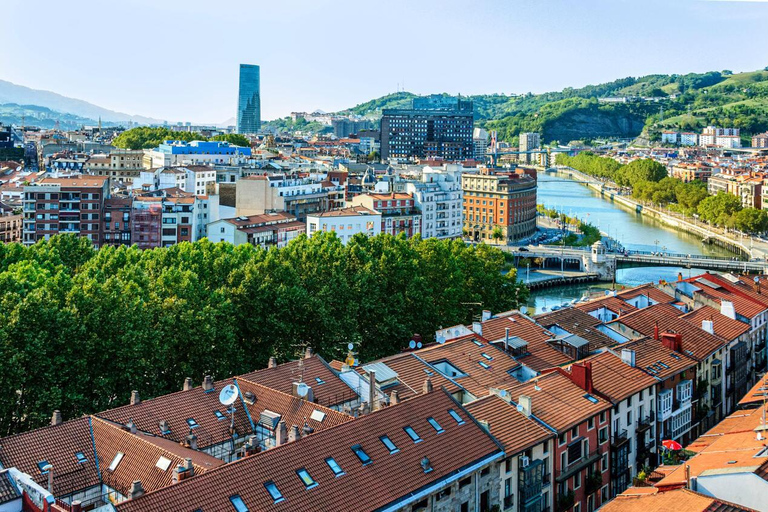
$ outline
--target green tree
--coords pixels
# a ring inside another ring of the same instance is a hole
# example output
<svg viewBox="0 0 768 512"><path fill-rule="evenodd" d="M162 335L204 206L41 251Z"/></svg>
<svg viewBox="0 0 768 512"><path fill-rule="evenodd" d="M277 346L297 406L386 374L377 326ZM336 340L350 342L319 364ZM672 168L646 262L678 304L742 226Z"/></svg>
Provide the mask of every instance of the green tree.
<svg viewBox="0 0 768 512"><path fill-rule="evenodd" d="M719 192L714 196L710 196L701 201L697 208L698 213L704 220L716 225L730 227L734 226L734 214L738 212L742 208L740 199L734 195L723 192Z"/></svg>
<svg viewBox="0 0 768 512"><path fill-rule="evenodd" d="M735 213L735 227L742 231L750 233L762 233L768 230L768 213L763 210L759 210L751 207L743 209Z"/></svg>

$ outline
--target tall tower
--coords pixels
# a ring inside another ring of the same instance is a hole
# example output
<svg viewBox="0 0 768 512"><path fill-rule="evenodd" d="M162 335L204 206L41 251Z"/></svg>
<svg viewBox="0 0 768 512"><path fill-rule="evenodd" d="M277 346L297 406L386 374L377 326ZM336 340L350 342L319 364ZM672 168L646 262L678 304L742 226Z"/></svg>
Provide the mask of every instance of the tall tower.
<svg viewBox="0 0 768 512"><path fill-rule="evenodd" d="M261 126L260 105L260 69L258 65L240 64L238 104L236 121L237 133L244 134L254 134L258 132Z"/></svg>

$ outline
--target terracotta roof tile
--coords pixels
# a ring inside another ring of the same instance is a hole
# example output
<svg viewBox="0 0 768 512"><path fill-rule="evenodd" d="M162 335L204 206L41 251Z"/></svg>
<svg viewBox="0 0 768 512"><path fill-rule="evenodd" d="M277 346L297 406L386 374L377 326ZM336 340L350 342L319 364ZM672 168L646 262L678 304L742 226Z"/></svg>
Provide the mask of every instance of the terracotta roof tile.
<svg viewBox="0 0 768 512"><path fill-rule="evenodd" d="M625 343L621 345L621 349L630 349L635 351L636 367L663 381L685 370L696 367L697 361L687 355L672 351L665 347L661 341L650 338L643 338L637 340Z"/></svg>
<svg viewBox="0 0 768 512"><path fill-rule="evenodd" d="M540 315L534 318L538 323L548 329L556 325L572 334L575 334L589 341L589 348L590 352L617 344L617 342L595 328L602 323L600 320L590 315L586 312L577 308L569 307L560 310Z"/></svg>
<svg viewBox="0 0 768 512"><path fill-rule="evenodd" d="M357 395L331 368L320 356L315 354L308 358L287 362L279 365L274 368L267 368L255 371L241 376L242 378L291 395L294 382L298 382L300 378L312 388L316 403L331 407L356 399Z"/></svg>
<svg viewBox="0 0 768 512"><path fill-rule="evenodd" d="M671 511L680 512L753 512L752 509L729 503L685 489L672 490L665 492L650 493L644 490L637 492L639 488L629 488L625 492L603 506L600 510L606 512L667 512Z"/></svg>
<svg viewBox="0 0 768 512"><path fill-rule="evenodd" d="M80 490L99 485L99 477L94 459L93 443L91 437L90 418L83 417L77 419L0 439L0 461L3 467L14 467L29 475L43 488L47 488L47 474L43 474L38 464L45 460L54 467L54 490L57 495L64 495ZM80 451L88 460L79 464L76 455Z"/></svg>
<svg viewBox="0 0 768 512"><path fill-rule="evenodd" d="M702 322L706 320L712 320L715 334L726 340L731 341L736 339L743 334L749 331L750 327L747 323L732 319L722 314L717 310L709 306L705 305L689 313L680 316L680 318L685 320L696 326L702 326Z"/></svg>
<svg viewBox="0 0 768 512"><path fill-rule="evenodd" d="M517 408L496 395L489 395L473 402L466 406L467 411L479 421L486 421L489 425L491 434L504 445L505 453L507 457L523 451L554 437L553 433L534 420L517 411Z"/></svg>
<svg viewBox="0 0 768 512"><path fill-rule="evenodd" d="M610 403L598 397L594 397L594 402L586 398L587 393L559 371L555 371L541 376L525 383L508 388L513 400L517 402L519 395L530 396L533 415L557 431L562 432L611 407Z"/></svg>
<svg viewBox="0 0 768 512"><path fill-rule="evenodd" d="M397 501L430 484L450 476L457 478L457 472L482 460L501 456L501 447L445 392L440 390L370 414L339 426L229 464L200 476L117 505L118 512L148 512L174 510L231 510L230 497L238 494L250 511L278 510L305 511L332 510L336 512L374 510ZM276 505L263 485L269 481L273 482L285 499ZM307 489L295 471L304 467L318 486ZM358 443L371 459L371 463L364 466L350 448ZM336 478L324 460L332 456L346 474ZM399 451L391 455L380 439L382 435L388 435ZM415 444L402 429L410 425L423 440ZM439 434L426 420L432 416L445 431ZM425 473L420 465L425 456L433 470ZM448 414L451 408L463 419L460 425Z"/></svg>
<svg viewBox="0 0 768 512"><path fill-rule="evenodd" d="M585 360L592 362L592 377L595 390L615 404L641 391L657 384L657 380L640 369L629 365L622 361L621 357L611 352L604 352Z"/></svg>
<svg viewBox="0 0 768 512"><path fill-rule="evenodd" d="M766 400L768 400L768 382L766 379L768 374L764 374L739 402L738 405L743 407L744 406L760 405Z"/></svg>
<svg viewBox="0 0 768 512"><path fill-rule="evenodd" d="M407 400L423 393L426 379L430 379L434 389L443 388L452 393L463 389L458 380L452 381L442 375L432 366L415 353L406 352L372 362L384 364L393 371L397 373L397 384L386 387L381 391L389 395L396 390L400 400ZM355 369L361 374L366 373L362 366Z"/></svg>

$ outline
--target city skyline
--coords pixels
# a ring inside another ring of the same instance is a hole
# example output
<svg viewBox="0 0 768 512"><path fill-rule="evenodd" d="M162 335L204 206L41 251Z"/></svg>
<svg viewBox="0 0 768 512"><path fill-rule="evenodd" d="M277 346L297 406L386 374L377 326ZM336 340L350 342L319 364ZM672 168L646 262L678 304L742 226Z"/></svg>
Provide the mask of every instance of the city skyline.
<svg viewBox="0 0 768 512"><path fill-rule="evenodd" d="M10 40L24 41L19 51L0 54L0 79L88 101L113 110L165 119L172 122L220 123L234 118L232 104L237 92L237 75L240 62L258 62L265 72L262 87L262 120L283 117L292 111L339 110L402 89L419 94L440 93L463 94L544 92L654 73L682 73L729 69L740 71L761 69L767 65L760 50L768 44L768 36L762 28L768 18L765 2L684 0L674 2L657 0L640 5L604 0L593 0L576 8L563 0L477 3L470 9L457 1L391 5L386 11L344 2L301 2L253 7L241 2L231 10L212 11L202 2L166 2L159 6L147 0L136 0L108 5L88 1L80 2L81 8L45 2L34 6L14 0L3 7L8 14L0 24ZM163 43L150 33L140 31L147 19L166 20L184 28L187 34L205 35L205 45L187 37L189 48L162 50ZM66 20L70 32L109 36L111 43L70 48L78 57L62 58L68 53L49 51L62 42L60 23ZM418 49L433 45L437 37L442 49L425 62ZM114 28L100 20L119 17L126 36L115 38ZM110 73L88 73L87 68L104 62L125 63L111 67ZM170 65L179 58L185 63L173 73L159 73L164 61ZM35 19L35 37L30 37L25 25L9 20ZM387 37L387 53L380 53L372 42ZM149 66L147 72L137 72L136 64ZM456 63L467 63L459 74ZM689 58L693 51L698 56L694 64Z"/></svg>

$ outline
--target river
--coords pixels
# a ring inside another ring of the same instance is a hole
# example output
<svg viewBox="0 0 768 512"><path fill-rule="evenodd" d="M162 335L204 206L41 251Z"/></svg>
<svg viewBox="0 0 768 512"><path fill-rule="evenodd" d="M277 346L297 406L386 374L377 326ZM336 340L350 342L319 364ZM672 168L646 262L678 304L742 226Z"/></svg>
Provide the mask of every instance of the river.
<svg viewBox="0 0 768 512"><path fill-rule="evenodd" d="M645 217L631 210L601 197L597 192L560 174L539 173L537 202L566 214L577 217L596 226L630 250L661 251L688 254L699 254L726 257L734 256L729 251L713 245L702 244L700 238L665 226L655 219ZM611 283L594 283L585 285L549 288L532 292L528 305L530 313L538 313L569 301L581 298L584 294L610 289ZM680 271L686 277L703 272L702 270L665 267L642 267L618 270L616 279L619 286L634 286L663 279L675 280Z"/></svg>

